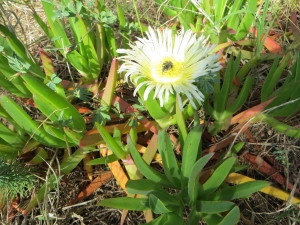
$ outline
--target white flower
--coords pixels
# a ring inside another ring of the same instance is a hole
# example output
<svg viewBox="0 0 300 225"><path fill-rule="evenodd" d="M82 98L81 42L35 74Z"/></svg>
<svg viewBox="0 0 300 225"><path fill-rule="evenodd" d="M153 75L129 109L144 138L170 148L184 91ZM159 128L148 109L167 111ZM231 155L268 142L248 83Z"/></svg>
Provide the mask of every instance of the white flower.
<svg viewBox="0 0 300 225"><path fill-rule="evenodd" d="M140 78L145 78L135 87L134 96L143 85L147 85L143 97L146 102L150 91L154 89L154 98L158 98L162 107L168 100L170 95L177 94L180 108L183 110L183 105L182 96L185 95L195 109L197 108L195 101L199 103L203 102L204 96L195 84L195 80L199 77L209 74L213 74L221 69L221 65L218 61L219 56L214 53L209 54L215 47L215 45L209 46L207 39L203 36L197 38L195 34L190 30L184 32L183 30L177 35L173 36L170 29L161 30L154 31L150 26L146 34L147 38L138 38L135 45L130 44L131 49L118 49L117 52L125 55L118 58L124 62L119 69L120 73L125 71L125 81L128 81L129 78L135 85Z"/></svg>

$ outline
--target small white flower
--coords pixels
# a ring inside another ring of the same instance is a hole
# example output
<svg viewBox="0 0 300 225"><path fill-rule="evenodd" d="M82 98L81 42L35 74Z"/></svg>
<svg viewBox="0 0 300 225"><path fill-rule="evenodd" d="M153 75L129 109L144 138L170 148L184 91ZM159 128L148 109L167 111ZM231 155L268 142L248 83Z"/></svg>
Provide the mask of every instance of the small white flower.
<svg viewBox="0 0 300 225"><path fill-rule="evenodd" d="M135 45L130 44L131 49L118 49L118 53L126 55L119 57L120 60L124 61L119 70L120 73L125 71L125 82L129 80L135 84L141 78L145 79L135 87L134 96L143 85L147 86L145 90L143 98L146 101L151 90L154 90L154 98L158 98L162 107L168 100L171 94L177 94L180 108L183 110L183 106L182 95L185 95L196 110L195 100L199 103L203 102L204 96L195 84L195 80L199 77L209 74L213 74L221 69L221 65L218 61L219 56L214 53L209 54L215 47L215 45L209 46L207 39L203 36L197 38L195 34L190 30L185 32L182 30L178 35L172 36L172 30L168 29L154 31L150 26L146 34L147 38L138 38Z"/></svg>

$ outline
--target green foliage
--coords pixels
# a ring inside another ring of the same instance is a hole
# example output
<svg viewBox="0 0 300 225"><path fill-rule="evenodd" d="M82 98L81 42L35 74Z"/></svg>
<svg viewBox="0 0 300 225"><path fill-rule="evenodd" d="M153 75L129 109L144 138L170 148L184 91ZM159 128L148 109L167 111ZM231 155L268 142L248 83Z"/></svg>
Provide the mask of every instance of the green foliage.
<svg viewBox="0 0 300 225"><path fill-rule="evenodd" d="M105 129L105 128L98 123L95 123L95 125L96 127L103 139L106 143L109 149L113 151L114 155L115 153L117 157L121 159L125 159L126 155L128 154L120 145Z"/></svg>
<svg viewBox="0 0 300 225"><path fill-rule="evenodd" d="M31 169L22 164L15 160L13 160L9 161L2 157L0 157L0 189L2 197L1 201L5 201L7 199L11 199L18 196L16 194L20 194L21 197L24 196L29 193L34 186L36 182L36 178L32 173Z"/></svg>
<svg viewBox="0 0 300 225"><path fill-rule="evenodd" d="M230 187L223 185L226 178L231 171L235 170L236 162L236 158L232 157L223 160L217 163L211 176L203 183L199 183L199 177L203 174L208 173L204 169L213 154L201 155L201 142L202 126L196 126L188 135L184 144L182 163L180 167L173 152L173 148L169 136L163 131L159 131L158 138L158 149L162 159L165 175L153 170L142 158L128 135L128 145L131 155L140 171L147 179L131 180L127 182L126 189L129 194L143 195L146 198L140 199L130 200L130 204L127 205L128 198L121 198L107 199L100 202L100 205L129 210L146 210L150 208L155 214L162 214L158 218L146 224L197 224L200 219L204 219L209 225L221 224L232 225L236 224L239 220L239 208L233 203L228 201L248 196L264 187L270 184L264 181L254 181ZM186 221L183 220L186 207L190 208L189 214ZM174 194L171 194L162 187L167 187L175 189ZM226 216L221 215L222 212L228 212Z"/></svg>
<svg viewBox="0 0 300 225"><path fill-rule="evenodd" d="M177 17L180 22L186 30L191 29L196 32L202 32L207 36L209 36L210 40L215 43L222 43L227 37L233 40L241 40L248 34L250 26L252 25L257 6L257 0L230 1L224 0L212 0L206 1L194 0L190 2L185 0L181 1L169 1L155 0L160 6L164 13L171 17ZM227 30L235 31L233 32L227 32Z"/></svg>
<svg viewBox="0 0 300 225"><path fill-rule="evenodd" d="M287 152L288 153L289 151L288 150L284 150L283 148L283 150L277 147L275 147L273 151L273 155L274 154L276 155L275 159L278 161L280 161L282 165L287 166L285 165L289 165L288 160Z"/></svg>
<svg viewBox="0 0 300 225"><path fill-rule="evenodd" d="M51 81L49 81L46 85L52 89L52 90L56 91L56 85L60 83L62 80L63 79L60 79L55 73L50 76Z"/></svg>
<svg viewBox="0 0 300 225"><path fill-rule="evenodd" d="M89 101L91 98L91 92L89 92L87 88L84 88L80 86L77 87L76 86L72 92L76 98L77 98L85 102Z"/></svg>
<svg viewBox="0 0 300 225"><path fill-rule="evenodd" d="M247 76L243 85L241 89L234 81L235 78L239 83L244 78L250 69L248 65L238 71L241 58L240 53L237 58L230 57L226 67L223 81L221 87L219 83L215 83L214 88L212 99L207 96L204 103L204 108L207 113L215 120L214 124L210 128L210 133L213 135L217 134L221 130L227 128L232 117L234 113L238 111L243 105L247 99L252 87L253 79L251 76ZM213 104L213 108L211 105L211 99Z"/></svg>
<svg viewBox="0 0 300 225"><path fill-rule="evenodd" d="M281 117L289 117L294 115L300 111L300 94L298 89L300 82L300 55L299 50L296 50L294 54L294 62L287 77L285 78L282 84L280 79L284 70L290 62L292 58L292 51L288 52L282 59L280 62L278 57L275 59L262 87L261 97L261 101L263 102L271 98L275 98L265 109L267 113L264 113L256 117L255 120L257 121L261 120L267 123L279 132L291 137L295 137L300 138L300 129L296 127L293 127L278 120L274 117L280 116ZM294 46L291 45L290 49L293 50Z"/></svg>
<svg viewBox="0 0 300 225"><path fill-rule="evenodd" d="M202 76L196 79L195 83L196 83L198 88L204 92L205 94L209 94L213 93L214 89L213 83L219 83L220 81L220 80L216 75L208 74L209 75Z"/></svg>

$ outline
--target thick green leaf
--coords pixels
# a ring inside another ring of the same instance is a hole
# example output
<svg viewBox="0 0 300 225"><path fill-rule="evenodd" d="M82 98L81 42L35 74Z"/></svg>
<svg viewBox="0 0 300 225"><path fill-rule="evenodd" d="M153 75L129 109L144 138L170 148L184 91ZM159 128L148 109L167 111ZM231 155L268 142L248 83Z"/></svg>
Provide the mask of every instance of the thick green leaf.
<svg viewBox="0 0 300 225"><path fill-rule="evenodd" d="M249 32L249 30L253 22L255 13L256 13L257 3L258 0L248 0L247 3L247 11L239 26L235 35L234 34L234 38L237 40L240 40L246 36Z"/></svg>
<svg viewBox="0 0 300 225"><path fill-rule="evenodd" d="M202 149L201 143L203 128L200 124L190 131L185 142L185 143L182 154L182 164L181 168L182 178L181 177L182 187L183 187L187 186L190 173L192 169L192 164L193 166L197 159L197 155L201 155L201 147Z"/></svg>
<svg viewBox="0 0 300 225"><path fill-rule="evenodd" d="M206 214L202 215L203 218L207 224L208 225L216 225L220 223L222 221L223 217L219 214Z"/></svg>
<svg viewBox="0 0 300 225"><path fill-rule="evenodd" d="M71 146L77 146L79 142L74 143L73 140L74 139L69 138L64 132L63 128L61 128L58 126L53 126L45 124L43 124L43 126L46 132L55 137L63 141L68 142L68 145Z"/></svg>
<svg viewBox="0 0 300 225"><path fill-rule="evenodd" d="M96 36L95 34L96 40L96 47L98 58L98 63L100 67L100 70L102 70L103 65L105 57L106 57L105 46L105 34L103 26L99 21L95 26L96 28Z"/></svg>
<svg viewBox="0 0 300 225"><path fill-rule="evenodd" d="M152 211L156 214L160 214L172 212L178 210L179 206L175 205L177 204L177 202L173 202L169 200L169 195L165 195L157 193L158 192L153 192L153 194L149 194L148 199L148 203Z"/></svg>
<svg viewBox="0 0 300 225"><path fill-rule="evenodd" d="M35 11L32 15L38 24L48 37L49 39L53 39L51 38L55 37L51 29L50 30L46 23L44 23L44 22Z"/></svg>
<svg viewBox="0 0 300 225"><path fill-rule="evenodd" d="M97 79L100 74L100 67L98 63L98 58L93 42L90 37L89 32L92 32L87 29L87 28L83 20L79 14L78 14L73 18L69 18L69 20L75 40L75 41L78 45L78 49L79 49L81 55L86 59L87 59L88 67L90 70L89 76L87 79L91 81Z"/></svg>
<svg viewBox="0 0 300 225"><path fill-rule="evenodd" d="M13 84L19 91L13 91L10 89L6 87L4 88L6 89L13 94L16 94L17 96L24 97L31 97L32 95L30 91L26 88L20 74L19 74L11 68L10 68L8 60L4 56L0 54L0 74L6 76L1 78L1 84L3 87L2 83L5 82L5 83L9 82Z"/></svg>
<svg viewBox="0 0 300 225"><path fill-rule="evenodd" d="M42 77L46 76L45 75L42 71L38 64L34 60L33 62L33 57L30 58L27 56L28 52L21 42L20 42L14 34L10 32L7 28L0 24L0 32L1 32L6 36L6 40L11 49L15 52L14 53L18 55L20 60L29 64L30 65L32 70L37 74Z"/></svg>
<svg viewBox="0 0 300 225"><path fill-rule="evenodd" d="M110 55L111 53L112 57L118 57L117 49L118 49L116 40L114 36L114 32L113 32L112 28L108 27L105 27L104 30L105 30L106 38L108 46L107 46L110 51Z"/></svg>
<svg viewBox="0 0 300 225"><path fill-rule="evenodd" d="M216 0L214 1L215 7L215 22L217 22L223 18L223 16L227 2L227 0Z"/></svg>
<svg viewBox="0 0 300 225"><path fill-rule="evenodd" d="M78 148L73 154L64 161L62 163L60 166L61 173L65 174L69 174L81 161L85 156L86 154L84 149L82 148Z"/></svg>
<svg viewBox="0 0 300 225"><path fill-rule="evenodd" d="M227 23L227 27L232 29L236 31L238 26L240 22L240 20L241 14L235 14L233 13L241 9L241 6L244 4L245 0L240 0L242 1L234 1L232 6L231 7L229 12L230 16Z"/></svg>
<svg viewBox="0 0 300 225"><path fill-rule="evenodd" d="M265 181L251 181L245 183L234 186L227 188L223 189L212 194L208 196L207 196L206 200L214 201L223 200L233 200L238 198L242 198L258 191L265 187L269 186L270 184L269 182Z"/></svg>
<svg viewBox="0 0 300 225"><path fill-rule="evenodd" d="M23 145L26 143L21 139L20 139L18 134L15 133L8 128L0 122L0 132L1 136L0 137L5 141L10 144L14 146L15 145Z"/></svg>
<svg viewBox="0 0 300 225"><path fill-rule="evenodd" d="M120 147L120 146L116 141L106 130L103 126L98 123L95 123L95 125L100 134L105 142L107 146L117 157L121 159L125 159L127 154L128 154L125 150Z"/></svg>
<svg viewBox="0 0 300 225"><path fill-rule="evenodd" d="M68 38L64 28L57 18L53 21L53 19L52 18L56 16L54 10L55 10L54 5L50 2L46 1L42 1L42 3L46 17L52 32L46 32L47 35L52 35L55 37L49 36L49 38L53 39L54 37L59 38L52 42L54 42L55 46L59 49L61 54L68 59L68 60L80 74L86 77L90 73L90 69L88 68L88 64L87 59L86 59L80 54L75 50L69 51L66 50L71 47L72 47L72 45ZM47 31L47 28L43 30ZM40 23L38 23L42 25L44 24Z"/></svg>
<svg viewBox="0 0 300 225"><path fill-rule="evenodd" d="M273 90L273 88L271 87L274 87L273 83L277 83L278 79L275 80L273 77L273 75L275 72L277 68L279 61L279 54L275 59L270 69L266 79L265 79L263 87L262 85L261 96L261 102L263 102L267 101ZM272 86L270 86L271 84Z"/></svg>
<svg viewBox="0 0 300 225"><path fill-rule="evenodd" d="M66 127L63 128L65 133L67 137L68 138L72 141L71 142L78 146L79 146L80 142L83 137L83 133L82 132L78 132L70 129Z"/></svg>
<svg viewBox="0 0 300 225"><path fill-rule="evenodd" d="M231 170L232 167L236 161L236 160L237 159L232 157L227 159L213 171L213 173L209 179L201 186L199 187L198 194L198 198L200 198L200 199L212 193L216 190L217 190L219 186L223 183L226 178Z"/></svg>
<svg viewBox="0 0 300 225"><path fill-rule="evenodd" d="M258 121L263 121L270 125L271 126L277 131L281 133L285 133L283 134L290 137L300 138L300 129L296 127L291 126L281 122L273 117L272 116L264 115L266 114L262 114L255 118L257 122Z"/></svg>
<svg viewBox="0 0 300 225"><path fill-rule="evenodd" d="M4 157L8 159L13 158L14 158L18 155L18 151L16 151L15 147L14 147L10 145L0 138L0 157L4 156Z"/></svg>
<svg viewBox="0 0 300 225"><path fill-rule="evenodd" d="M297 82L292 82L287 86L283 88L281 86L281 90L277 93L277 97L264 109L273 109L269 112L269 115L286 117L290 116L299 111L300 102L299 100L300 94L298 89L300 84L300 81L295 81ZM288 101L292 101L290 103L286 104Z"/></svg>
<svg viewBox="0 0 300 225"><path fill-rule="evenodd" d="M168 135L165 131L160 130L158 134L158 149L160 154L161 154L163 165L164 171L166 175L170 182L171 182L179 188L180 188L180 182L181 178L180 169L177 160L173 151L173 147L172 146L171 141Z"/></svg>
<svg viewBox="0 0 300 225"><path fill-rule="evenodd" d="M215 214L218 213L228 211L234 208L235 204L231 202L225 201L197 201L196 204L196 209L197 213Z"/></svg>
<svg viewBox="0 0 300 225"><path fill-rule="evenodd" d="M1 105L0 103L0 117L4 119L12 125L14 130L18 135L21 139L27 142L28 141L28 137L24 137L26 136L26 133L14 120L5 110Z"/></svg>
<svg viewBox="0 0 300 225"><path fill-rule="evenodd" d="M241 108L244 104L245 103L252 88L253 82L253 78L250 76L248 76L245 81L241 90L234 102L226 109L227 115L223 116L226 118L229 116L231 116Z"/></svg>
<svg viewBox="0 0 300 225"><path fill-rule="evenodd" d="M238 223L240 218L240 211L238 207L239 206L235 206L224 218L218 225L234 225Z"/></svg>
<svg viewBox="0 0 300 225"><path fill-rule="evenodd" d="M153 169L153 168L146 163L140 155L135 146L132 142L129 135L128 134L127 139L128 147L134 161L142 174L148 179L158 183L162 185L167 187L176 188L176 186L168 180L166 176Z"/></svg>
<svg viewBox="0 0 300 225"><path fill-rule="evenodd" d="M101 206L109 207L119 209L131 210L138 211L149 210L150 208L145 205L146 198L136 198L124 197L120 197L118 198L111 198L102 200L99 204Z"/></svg>
<svg viewBox="0 0 300 225"><path fill-rule="evenodd" d="M188 183L188 195L189 203L192 207L195 203L198 195L198 190L200 185L199 183L199 179L200 173L203 168L211 158L214 154L215 153L212 153L208 154L199 159L193 166L190 173Z"/></svg>
<svg viewBox="0 0 300 225"><path fill-rule="evenodd" d="M229 61L227 65L226 70L224 77L224 81L222 85L222 88L220 92L214 93L214 107L216 112L215 116L216 118L218 121L220 116L217 115L221 115L224 111L226 107L227 101L229 94L231 86L233 82L234 77L238 69L239 68L235 65L238 60L234 61L233 57L230 57Z"/></svg>
<svg viewBox="0 0 300 225"><path fill-rule="evenodd" d="M27 88L34 94L34 99L36 102L38 107L51 121L55 122L59 122L59 120L68 121L66 120L71 120L66 126L71 128L76 131L84 133L86 128L85 126L85 122L83 118L76 108L71 104L64 98L56 93L48 87L41 81L34 77L26 74L21 77L26 83ZM63 115L61 119L60 117L62 112L63 110Z"/></svg>
<svg viewBox="0 0 300 225"><path fill-rule="evenodd" d="M143 102L150 114L155 120L160 119L166 118L168 116L169 112L164 111L164 108L160 107L160 105L157 99L153 98L154 94L154 91L150 91L148 96L147 101L143 101ZM144 93L146 89L146 86L144 85L139 89L138 93L142 100L143 100ZM137 85L145 80L142 78L140 79L139 79L136 85Z"/></svg>
<svg viewBox="0 0 300 225"><path fill-rule="evenodd" d="M17 95L15 96L26 97L28 96L24 94L10 81L0 72L0 86L1 86L3 90L4 89L12 94Z"/></svg>
<svg viewBox="0 0 300 225"><path fill-rule="evenodd" d="M181 216L176 213L172 212L173 213L166 213L159 217L143 225L175 225L184 225L184 221L182 216Z"/></svg>
<svg viewBox="0 0 300 225"><path fill-rule="evenodd" d="M19 106L12 100L6 96L2 95L0 100L1 102L2 107L6 110L18 125L19 126L34 139L41 143L49 146L62 147L66 147L66 143L54 137L49 134L40 126L27 115L20 106Z"/></svg>
<svg viewBox="0 0 300 225"><path fill-rule="evenodd" d="M147 196L154 191L160 192L165 195L169 195L167 191L163 189L161 185L151 180L145 179L140 179L138 180L129 180L126 184L126 191L130 194L138 194L142 195Z"/></svg>
<svg viewBox="0 0 300 225"><path fill-rule="evenodd" d="M8 60L3 56L0 53L0 69L1 81L1 85L7 90L13 94L17 95L18 96L28 98L32 96L32 95L28 89L26 88L22 79L20 76L22 74L19 74L11 68L9 66ZM3 86L6 84L7 87ZM13 90L16 88L17 88L17 90ZM9 87L12 86L14 87Z"/></svg>
<svg viewBox="0 0 300 225"><path fill-rule="evenodd" d="M36 152L36 154L27 164L31 165L35 165L40 163L45 162L48 157L48 153L43 149L45 148L38 148Z"/></svg>
<svg viewBox="0 0 300 225"><path fill-rule="evenodd" d="M88 165L93 165L106 164L119 160L119 159L115 154L111 154L111 155L106 156L108 157L103 157L95 159L92 160L88 162Z"/></svg>

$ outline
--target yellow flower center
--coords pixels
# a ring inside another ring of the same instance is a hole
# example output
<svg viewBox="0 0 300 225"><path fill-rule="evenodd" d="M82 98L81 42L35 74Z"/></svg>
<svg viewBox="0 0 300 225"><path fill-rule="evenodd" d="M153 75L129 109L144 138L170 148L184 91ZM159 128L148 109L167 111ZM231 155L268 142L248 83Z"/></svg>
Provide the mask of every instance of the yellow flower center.
<svg viewBox="0 0 300 225"><path fill-rule="evenodd" d="M183 67L182 62L178 61L171 57L165 57L161 62L157 64L156 69L157 73L161 79L167 79L176 80L181 78L179 77L178 77L182 72Z"/></svg>

